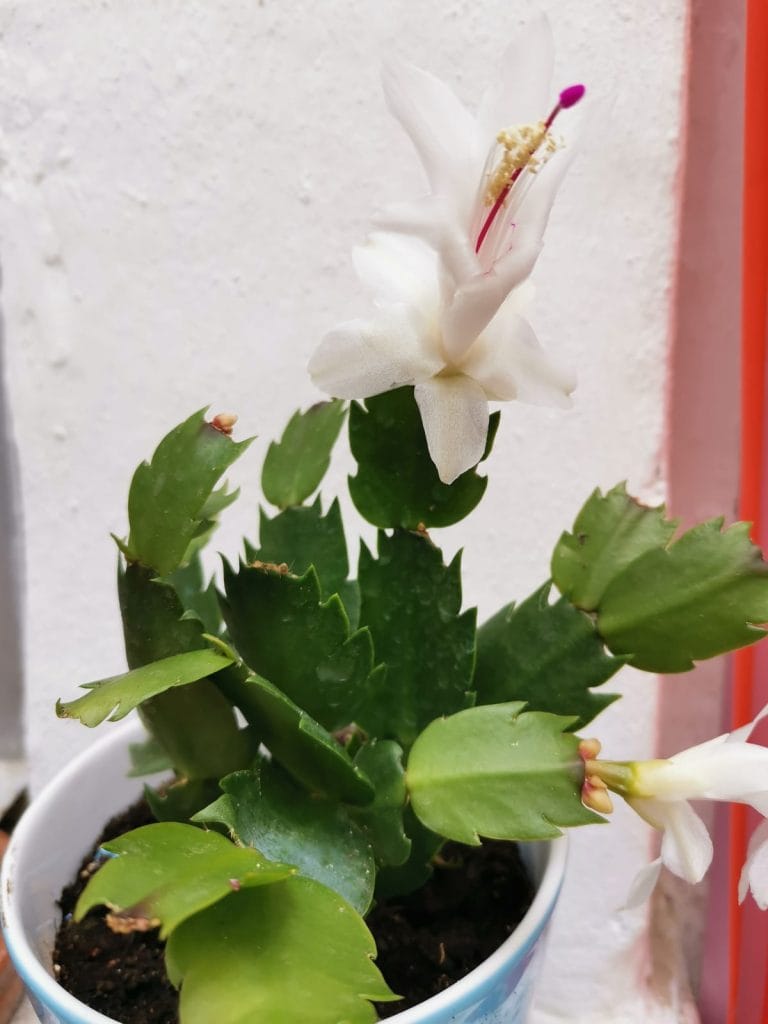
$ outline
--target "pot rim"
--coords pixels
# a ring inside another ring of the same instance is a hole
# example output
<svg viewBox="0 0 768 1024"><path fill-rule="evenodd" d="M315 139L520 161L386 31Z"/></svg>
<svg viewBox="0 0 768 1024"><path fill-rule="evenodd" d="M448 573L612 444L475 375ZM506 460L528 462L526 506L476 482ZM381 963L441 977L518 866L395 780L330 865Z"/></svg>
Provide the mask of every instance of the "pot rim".
<svg viewBox="0 0 768 1024"><path fill-rule="evenodd" d="M43 1004L67 1020L80 1021L84 1024L121 1024L84 1004L61 986L41 962L26 934L20 915L20 900L15 890L16 863L38 821L82 773L93 769L115 745L124 745L138 740L146 734L137 718L117 726L71 760L39 793L14 829L0 868L0 918L8 951L19 975L27 988ZM427 1024L436 1019L433 1015L442 1011L456 1011L461 1000L491 983L496 975L501 975L509 961L527 953L542 933L562 887L568 851L568 836L564 835L548 842L547 860L534 898L528 910L512 934L481 964L444 991L387 1019L392 1024Z"/></svg>

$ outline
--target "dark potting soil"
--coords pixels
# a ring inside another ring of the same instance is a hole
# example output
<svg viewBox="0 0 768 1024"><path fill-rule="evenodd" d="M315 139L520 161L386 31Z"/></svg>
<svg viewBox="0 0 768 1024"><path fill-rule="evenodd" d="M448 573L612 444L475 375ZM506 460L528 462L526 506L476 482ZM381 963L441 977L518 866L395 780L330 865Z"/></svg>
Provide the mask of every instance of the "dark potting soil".
<svg viewBox="0 0 768 1024"><path fill-rule="evenodd" d="M488 841L478 848L468 848L449 842L443 849L431 880L418 892L377 905L366 919L378 948L377 964L392 989L404 997L398 1002L378 1005L381 1018L392 1016L444 990L482 962L507 938L525 914L533 898L533 889L514 843ZM163 958L164 945L155 932L114 934L106 924L104 909L94 909L77 925L70 916L89 877L97 868L90 855L83 863L76 879L62 891L60 903L63 915L54 950L54 969L59 982L82 1002L123 1024L178 1024L178 992L166 981ZM155 821L146 803L142 800L109 822L93 849L124 832Z"/></svg>

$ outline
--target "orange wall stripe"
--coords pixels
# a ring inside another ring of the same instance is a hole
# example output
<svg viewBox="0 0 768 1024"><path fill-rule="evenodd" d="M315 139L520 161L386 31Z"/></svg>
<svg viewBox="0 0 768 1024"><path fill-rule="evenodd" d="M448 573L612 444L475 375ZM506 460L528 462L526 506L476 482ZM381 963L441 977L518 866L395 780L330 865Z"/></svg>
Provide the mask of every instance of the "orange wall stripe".
<svg viewBox="0 0 768 1024"><path fill-rule="evenodd" d="M768 262L768 0L747 0L745 84L742 281L742 400L740 518L753 522L753 537L765 544L766 538L762 521L767 510L762 507L761 495L766 477L764 434L767 414L765 389ZM738 1024L739 969L742 956L744 913L736 898L738 879L746 855L747 841L747 817L745 808L739 805L731 812L729 871L729 1024ZM732 728L744 724L753 714L755 657L753 649L738 652L735 660L732 711ZM767 1008L764 1000L761 1017L764 1024L768 1024Z"/></svg>

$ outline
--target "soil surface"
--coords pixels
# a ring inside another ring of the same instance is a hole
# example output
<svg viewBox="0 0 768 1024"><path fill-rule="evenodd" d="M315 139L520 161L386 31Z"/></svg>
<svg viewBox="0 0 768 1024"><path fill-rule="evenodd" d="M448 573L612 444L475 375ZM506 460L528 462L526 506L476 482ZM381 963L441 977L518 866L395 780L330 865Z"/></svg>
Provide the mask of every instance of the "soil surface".
<svg viewBox="0 0 768 1024"><path fill-rule="evenodd" d="M377 963L391 988L404 996L402 1000L377 1006L381 1017L389 1017L444 990L487 958L513 930L531 904L533 890L515 844L489 841L474 849L450 843L443 848L432 879L418 892L377 905L366 919L378 945ZM79 925L70 919L74 906L89 877L98 867L91 855L85 859L75 881L63 891L60 902L63 917L54 952L54 970L61 984L87 1005L123 1024L178 1024L178 992L166 980L163 961L164 945L153 932L118 935L105 924L105 910L93 909ZM141 801L108 823L94 848L124 832L155 821L147 805Z"/></svg>

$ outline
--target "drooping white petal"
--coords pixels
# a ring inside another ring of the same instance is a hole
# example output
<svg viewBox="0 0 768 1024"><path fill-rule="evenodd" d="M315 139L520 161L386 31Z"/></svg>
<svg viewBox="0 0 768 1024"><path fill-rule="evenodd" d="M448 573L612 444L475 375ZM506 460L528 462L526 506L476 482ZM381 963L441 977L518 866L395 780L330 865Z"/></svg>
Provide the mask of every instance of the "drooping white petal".
<svg viewBox="0 0 768 1024"><path fill-rule="evenodd" d="M757 904L762 911L768 909L768 821L763 821L752 834L749 845L747 859L742 870L739 883L739 903L743 902L750 889Z"/></svg>
<svg viewBox="0 0 768 1024"><path fill-rule="evenodd" d="M483 331L494 317L511 291L528 277L540 252L541 242L522 244L512 249L486 273L478 274L457 289L453 301L444 313L442 325L445 350L450 359L457 362L466 354L474 341Z"/></svg>
<svg viewBox="0 0 768 1024"><path fill-rule="evenodd" d="M662 858L658 858L638 871L632 883L623 909L632 909L645 903L650 897L658 881L662 867Z"/></svg>
<svg viewBox="0 0 768 1024"><path fill-rule="evenodd" d="M372 321L356 320L341 324L326 334L310 360L308 370L315 384L329 395L340 398L365 398L403 386L416 384L431 377L441 370L443 364L438 352L428 345L429 339L416 329L406 309L391 306Z"/></svg>
<svg viewBox="0 0 768 1024"><path fill-rule="evenodd" d="M675 874L691 883L697 883L702 879L711 862L713 854L712 841L704 823L685 799L669 802L647 798L630 798L628 802L636 812L655 828L663 830L661 857L664 864Z"/></svg>
<svg viewBox="0 0 768 1024"><path fill-rule="evenodd" d="M489 414L485 393L478 383L462 375L433 378L416 386L414 394L420 410L430 455L443 482L449 484L464 472L478 463L483 455L487 437Z"/></svg>
<svg viewBox="0 0 768 1024"><path fill-rule="evenodd" d="M476 122L447 85L433 75L404 61L390 60L383 66L382 81L388 106L410 137L423 164L430 186L434 192L447 194L459 189L466 192L468 175L474 174L477 161L478 139Z"/></svg>
<svg viewBox="0 0 768 1024"><path fill-rule="evenodd" d="M527 123L535 123L547 117L552 99L550 91L554 58L554 47L551 28L546 15L540 14L530 20L505 50L496 73L481 100L477 120L489 144L500 130Z"/></svg>
<svg viewBox="0 0 768 1024"><path fill-rule="evenodd" d="M567 408L571 405L570 395L575 387L575 377L571 372L551 361L540 345L530 324L511 307L504 306L481 337L474 344L460 366L461 370L481 384L488 398L494 400L516 400L529 404Z"/></svg>

